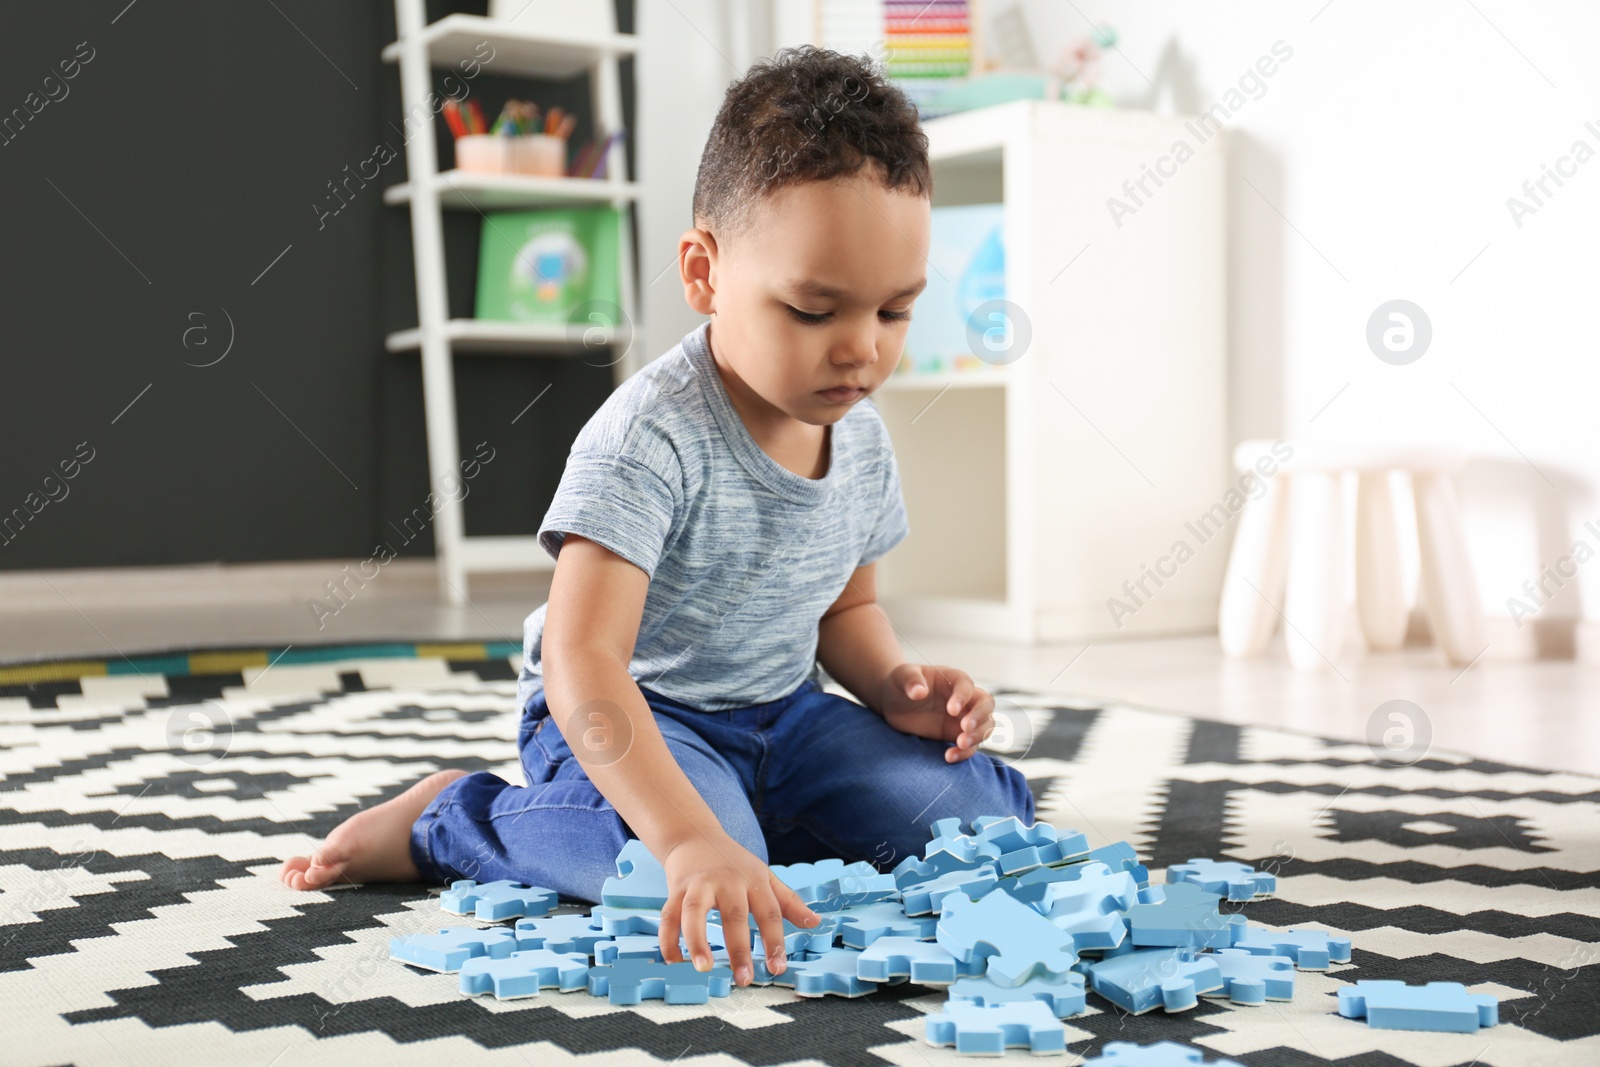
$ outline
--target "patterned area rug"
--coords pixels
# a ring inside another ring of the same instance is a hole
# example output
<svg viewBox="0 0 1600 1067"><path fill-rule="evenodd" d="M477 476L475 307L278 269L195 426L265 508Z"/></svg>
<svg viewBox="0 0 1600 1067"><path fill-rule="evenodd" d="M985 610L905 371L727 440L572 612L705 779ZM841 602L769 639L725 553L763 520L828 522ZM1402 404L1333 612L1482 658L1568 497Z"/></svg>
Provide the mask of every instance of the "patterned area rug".
<svg viewBox="0 0 1600 1067"><path fill-rule="evenodd" d="M304 850L357 808L389 798L427 772L446 765L491 770L516 780L514 655L504 648L397 649L213 655L0 670L0 984L6 1064L495 1063L938 1064L958 1057L922 1042L922 1016L943 1004L940 991L905 983L859 999L798 999L789 989L747 987L702 1006L617 1007L579 992L505 1002L458 996L453 976L425 974L387 959L391 935L438 928L438 901L419 884L294 894L272 876L282 856ZM1363 746L1117 706L1089 706L993 687L1029 724L1004 754L1030 778L1043 820L1088 833L1092 844L1129 840L1154 871L1198 855L1265 865L1279 876L1278 898L1243 905L1251 919L1270 926L1319 925L1354 939L1353 961L1325 973L1300 972L1294 1001L1245 1008L1206 999L1187 1013L1126 1016L1092 995L1089 1014L1067 1019L1068 1064L1114 1040L1184 1042L1251 1065L1596 1065L1600 1055L1600 781L1435 753L1410 766L1390 766ZM1375 1031L1335 1014L1335 990L1368 979L1452 980L1501 997L1501 1026L1471 1035Z"/></svg>

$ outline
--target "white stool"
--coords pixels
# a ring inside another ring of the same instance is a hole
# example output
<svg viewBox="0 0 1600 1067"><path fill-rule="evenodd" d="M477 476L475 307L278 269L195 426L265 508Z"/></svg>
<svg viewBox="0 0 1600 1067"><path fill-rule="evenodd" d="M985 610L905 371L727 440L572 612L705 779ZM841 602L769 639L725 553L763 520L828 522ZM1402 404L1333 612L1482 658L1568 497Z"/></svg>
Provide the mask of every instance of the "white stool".
<svg viewBox="0 0 1600 1067"><path fill-rule="evenodd" d="M1392 650L1402 644L1407 622L1395 498L1388 472L1399 470L1410 477L1415 503L1423 592L1435 641L1453 664L1471 663L1487 645L1481 605L1466 548L1461 514L1450 473L1465 462L1462 456L1442 449L1347 446L1295 446L1287 461L1273 454L1271 441L1243 442L1234 452L1235 465L1242 471L1278 468L1266 481L1266 493L1248 500L1240 516L1221 596L1218 627L1223 653L1231 658L1258 655L1270 641L1282 609L1288 658L1297 669L1321 669L1340 652L1345 614L1345 527L1341 481L1347 472L1357 476L1355 567L1357 612L1368 644L1373 650Z"/></svg>

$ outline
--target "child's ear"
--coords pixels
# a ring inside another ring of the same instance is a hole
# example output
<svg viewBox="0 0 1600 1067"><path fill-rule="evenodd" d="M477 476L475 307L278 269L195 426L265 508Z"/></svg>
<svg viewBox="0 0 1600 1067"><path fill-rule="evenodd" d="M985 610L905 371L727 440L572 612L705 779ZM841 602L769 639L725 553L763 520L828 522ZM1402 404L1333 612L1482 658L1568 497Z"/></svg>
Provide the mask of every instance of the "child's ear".
<svg viewBox="0 0 1600 1067"><path fill-rule="evenodd" d="M686 303L699 314L709 316L714 311L714 269L717 250L716 238L706 229L691 228L680 236L678 259Z"/></svg>

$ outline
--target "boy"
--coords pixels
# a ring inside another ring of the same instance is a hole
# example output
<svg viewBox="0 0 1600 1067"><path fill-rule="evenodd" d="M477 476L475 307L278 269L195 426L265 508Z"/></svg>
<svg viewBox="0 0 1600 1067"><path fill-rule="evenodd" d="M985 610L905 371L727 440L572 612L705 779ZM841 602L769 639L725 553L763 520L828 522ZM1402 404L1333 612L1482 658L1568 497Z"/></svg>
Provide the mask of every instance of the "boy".
<svg viewBox="0 0 1600 1067"><path fill-rule="evenodd" d="M932 188L925 139L913 104L862 60L804 46L759 64L728 89L702 157L693 200L695 226L680 237L679 268L687 303L710 320L618 388L579 434L538 537L557 562L548 602L527 618L519 750L529 785L519 788L488 772L440 771L338 827L314 856L286 860L280 877L294 889L314 889L338 881L516 879L596 903L619 850L635 836L664 864L670 892L659 929L664 959L680 961L680 933L697 968L711 967L706 912L720 909L736 982L752 980L748 918L754 918L774 974L784 970L782 918L809 927L818 919L767 867L837 856L887 867L921 848L933 820L993 814L1033 821L1034 802L1022 774L976 749L992 730L993 698L957 669L903 662L894 630L875 601L875 562L908 532L891 443L869 395L889 377L901 352L913 299L924 286ZM821 690L818 661L860 704Z"/></svg>

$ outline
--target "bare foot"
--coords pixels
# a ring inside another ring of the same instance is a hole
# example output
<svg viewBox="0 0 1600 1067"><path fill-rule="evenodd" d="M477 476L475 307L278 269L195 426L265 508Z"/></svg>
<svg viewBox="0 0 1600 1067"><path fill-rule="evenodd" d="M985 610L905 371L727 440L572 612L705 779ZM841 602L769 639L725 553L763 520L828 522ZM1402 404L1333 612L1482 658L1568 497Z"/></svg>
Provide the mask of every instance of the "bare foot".
<svg viewBox="0 0 1600 1067"><path fill-rule="evenodd" d="M287 858L280 869L280 881L296 890L318 890L336 881L353 883L417 881L420 875L410 856L410 835L413 824L430 802L450 783L469 773L461 769L448 769L426 776L397 797L351 816L332 831L324 843L310 855Z"/></svg>

